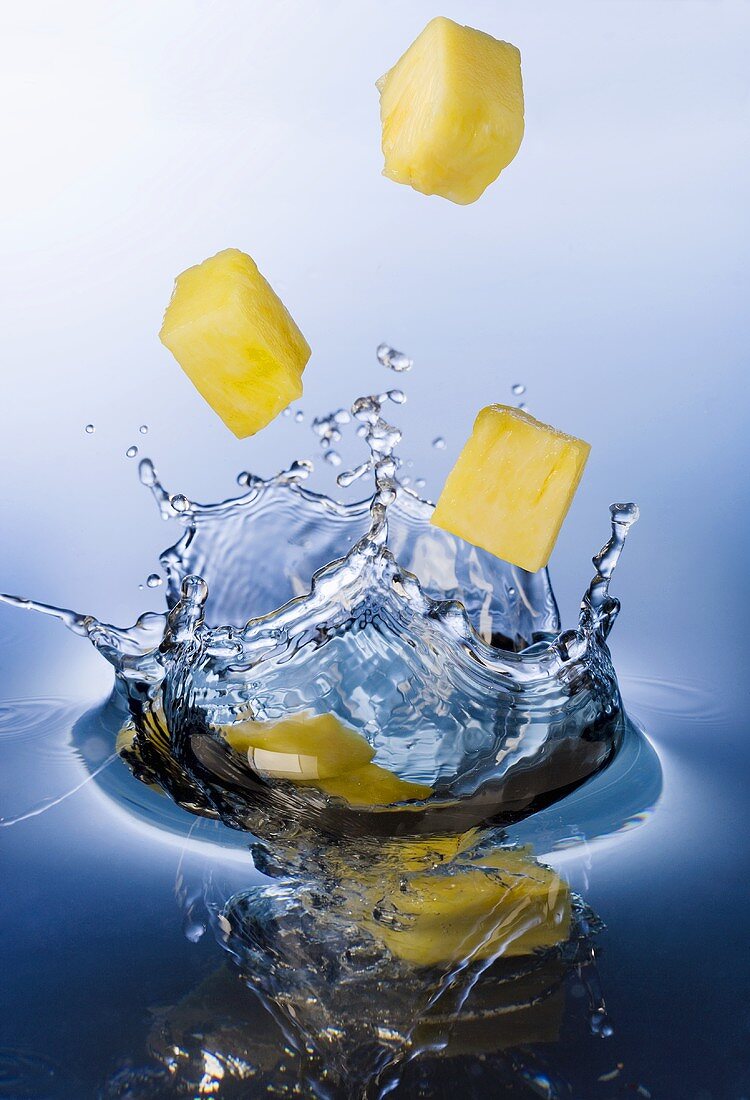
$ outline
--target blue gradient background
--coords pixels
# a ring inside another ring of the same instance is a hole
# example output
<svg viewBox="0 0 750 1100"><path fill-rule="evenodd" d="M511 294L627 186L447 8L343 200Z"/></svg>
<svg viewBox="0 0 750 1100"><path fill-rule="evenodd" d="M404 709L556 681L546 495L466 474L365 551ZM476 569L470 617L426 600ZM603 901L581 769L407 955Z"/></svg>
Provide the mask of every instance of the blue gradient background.
<svg viewBox="0 0 750 1100"><path fill-rule="evenodd" d="M467 209L394 185L382 177L376 81L437 10L421 0L338 3L163 0L110 5L79 3L34 3L6 11L0 50L2 251L0 309L3 355L1 587L125 623L162 602L159 591L139 590L169 536L123 453L132 442L153 457L168 486L203 501L230 494L240 468L265 474L314 449L309 431L282 419L254 440L237 442L198 397L156 337L175 273L230 244L250 252L288 305L314 350L301 407L314 415L387 382L373 350L384 339L414 357L402 419L407 450L436 493L483 403L509 400L512 382L525 382L530 411L593 443L589 466L553 557L550 570L568 624L591 572L589 559L607 535L609 501L634 499L642 508L614 586L624 605L612 642L626 700L653 734L666 770L663 802L647 826L585 864L587 896L609 924L607 980L629 1044L661 1097L738 1100L750 1094L747 1061L731 1062L750 1036L747 1008L747 777L747 641L748 295L750 4L680 0L446 2L438 12L510 40L522 49L527 131L519 156L479 202ZM199 949L183 942L160 869L175 853L154 843L149 860L136 858L128 829L91 836L75 798L5 846L6 972L12 979L6 1045L43 1046L64 1062L70 1044L40 1006L46 996L33 946L56 926L56 989L81 970L105 918L133 941L150 909L161 932L142 947L155 969L151 1000L168 1000ZM110 687L109 671L96 655L54 623L0 608L0 696L5 699L52 695L95 701ZM126 982L104 936L92 972L111 965L112 1019L131 1018ZM11 793L34 784L32 760L18 757L3 770ZM128 878L127 905L118 903L114 866ZM28 915L37 905L46 913L31 941ZM89 883L73 890L66 866ZM569 874L582 887L584 871L572 861ZM448 441L444 453L429 446L437 433ZM45 896L53 867L56 899Z"/></svg>

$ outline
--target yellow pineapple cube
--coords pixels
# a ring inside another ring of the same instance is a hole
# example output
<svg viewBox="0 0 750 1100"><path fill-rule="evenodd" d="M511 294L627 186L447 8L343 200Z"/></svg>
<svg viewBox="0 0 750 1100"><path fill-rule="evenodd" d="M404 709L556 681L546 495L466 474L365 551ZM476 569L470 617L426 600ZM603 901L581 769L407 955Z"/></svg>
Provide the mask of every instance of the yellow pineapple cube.
<svg viewBox="0 0 750 1100"><path fill-rule="evenodd" d="M590 450L589 444L541 422L522 410L502 405L491 405L481 410L476 419L472 433L447 479L432 516L432 523L526 570L535 571L546 566L582 475Z"/></svg>
<svg viewBox="0 0 750 1100"><path fill-rule="evenodd" d="M369 763L363 767L338 776L320 781L317 785L327 794L344 799L351 807L385 806L409 800L424 800L432 794L432 788L425 784L404 780L391 771L373 763Z"/></svg>
<svg viewBox="0 0 750 1100"><path fill-rule="evenodd" d="M346 726L333 714L313 715L307 711L282 720L265 722L253 721L222 728L223 736L238 753L245 754L256 771L266 776L301 781L327 779L357 770L368 764L374 755L374 750L364 738L354 730Z"/></svg>
<svg viewBox="0 0 750 1100"><path fill-rule="evenodd" d="M302 373L310 356L310 348L285 306L259 271L251 257L236 249L227 249L179 275L159 335L200 393L235 435L242 438L255 434L302 394Z"/></svg>
<svg viewBox="0 0 750 1100"><path fill-rule="evenodd" d="M366 926L399 958L418 967L439 965L468 958L485 959L496 956L519 957L557 945L569 937L571 917L571 902L569 888L554 871L537 863L527 850L509 851L499 850L471 863L430 872L404 875L388 890L389 881L384 875L380 885L370 887L370 896L378 909L387 908L394 918L385 923L366 920Z"/></svg>
<svg viewBox="0 0 750 1100"><path fill-rule="evenodd" d="M524 134L524 103L519 50L515 46L443 17L432 19L395 66L378 81L386 177L429 195L436 194L460 204L474 203L517 154Z"/></svg>

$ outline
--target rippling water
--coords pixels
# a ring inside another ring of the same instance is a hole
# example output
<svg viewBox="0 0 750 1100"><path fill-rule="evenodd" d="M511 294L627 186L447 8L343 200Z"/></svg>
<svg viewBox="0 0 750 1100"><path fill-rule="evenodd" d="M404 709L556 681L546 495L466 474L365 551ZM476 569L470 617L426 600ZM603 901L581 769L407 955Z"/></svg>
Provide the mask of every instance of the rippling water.
<svg viewBox="0 0 750 1100"><path fill-rule="evenodd" d="M180 537L162 556L168 609L120 630L89 616L9 596L6 601L54 616L91 642L115 669L114 691L105 702L27 699L0 704L0 744L7 764L1 826L20 909L6 899L16 1013L0 1063L0 1096L447 1096L453 1093L556 1097L690 1096L683 1068L644 1039L650 1003L672 1012L690 941L681 923L702 896L693 850L684 881L664 868L680 856L680 815L699 774L671 746L658 755L647 735L680 723L708 732L723 716L695 684L671 684L643 675L626 678L624 705L607 643L620 606L608 588L636 507L612 505L610 539L598 555L577 624L563 631L548 575L527 575L429 525L431 506L399 480L399 432L382 414L404 394L388 390L312 422L328 464L345 428L359 426L370 457L338 478L342 488L373 476L373 497L343 505L304 486L311 467L302 460L269 481L241 474L242 495L207 507L165 490L148 458L140 471L165 517L182 526ZM293 717L304 733L315 716L333 716L348 751L365 752L364 778L328 777L302 743L291 755L313 777L299 783L241 739ZM712 956L698 940L688 958L699 973ZM703 862L718 870L726 861L702 844Z"/></svg>

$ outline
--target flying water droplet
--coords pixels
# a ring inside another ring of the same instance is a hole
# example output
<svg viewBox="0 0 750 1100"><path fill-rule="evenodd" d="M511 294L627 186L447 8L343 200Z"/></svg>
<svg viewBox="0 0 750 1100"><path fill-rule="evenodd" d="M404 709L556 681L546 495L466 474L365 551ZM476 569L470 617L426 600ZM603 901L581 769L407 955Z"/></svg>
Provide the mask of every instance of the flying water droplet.
<svg viewBox="0 0 750 1100"><path fill-rule="evenodd" d="M413 362L408 356L401 352L382 342L377 349L377 357L381 364L389 369L399 373L408 371L412 368Z"/></svg>
<svg viewBox="0 0 750 1100"><path fill-rule="evenodd" d="M149 428L147 424L141 424L139 428L139 430L140 434L145 435L149 432Z"/></svg>
<svg viewBox="0 0 750 1100"><path fill-rule="evenodd" d="M526 385L521 383L517 383L512 385L512 392L514 396L520 396L526 393Z"/></svg>
<svg viewBox="0 0 750 1100"><path fill-rule="evenodd" d="M127 458L133 458L137 456L138 452L138 447L132 444L125 452Z"/></svg>
<svg viewBox="0 0 750 1100"><path fill-rule="evenodd" d="M590 1019L590 1026L592 1034L596 1035L603 1038L609 1038L614 1034L614 1030L607 1014L601 1007L592 1013Z"/></svg>
<svg viewBox="0 0 750 1100"><path fill-rule="evenodd" d="M388 391L386 397L392 402L396 404L403 404L407 401L406 395L401 389L393 389Z"/></svg>
<svg viewBox="0 0 750 1100"><path fill-rule="evenodd" d="M205 923L188 912L183 923L183 931L186 938L192 943L197 943L202 937L206 931L206 927Z"/></svg>
<svg viewBox="0 0 750 1100"><path fill-rule="evenodd" d="M339 453L332 449L327 450L323 456L325 461L330 465L336 467L340 466L342 463L342 459Z"/></svg>
<svg viewBox="0 0 750 1100"><path fill-rule="evenodd" d="M162 579L160 575L156 573L151 573L148 577L146 583L149 588L154 588L159 587L163 583Z"/></svg>
<svg viewBox="0 0 750 1100"><path fill-rule="evenodd" d="M282 415L285 417L290 417L292 411L290 406L287 406L284 410L283 408Z"/></svg>
<svg viewBox="0 0 750 1100"><path fill-rule="evenodd" d="M92 434L96 431L94 423L90 423L85 425L84 431L88 434Z"/></svg>
<svg viewBox="0 0 750 1100"><path fill-rule="evenodd" d="M414 483L416 488L423 489L426 485L426 478L420 477L416 479Z"/></svg>
<svg viewBox="0 0 750 1100"><path fill-rule="evenodd" d="M296 423L302 423L304 420L304 414L300 409L294 414L294 419Z"/></svg>
<svg viewBox="0 0 750 1100"><path fill-rule="evenodd" d="M304 459L298 459L293 462L286 474L287 480L295 481L302 480L306 480L314 470L314 465L310 460Z"/></svg>
<svg viewBox="0 0 750 1100"><path fill-rule="evenodd" d="M432 440L432 445L434 449L439 450L444 450L446 447L446 441L441 435Z"/></svg>
<svg viewBox="0 0 750 1100"><path fill-rule="evenodd" d="M171 506L177 513L185 513L189 511L191 507L191 502L182 494L174 494L170 499Z"/></svg>
<svg viewBox="0 0 750 1100"><path fill-rule="evenodd" d="M338 485L343 488L347 488L362 477L373 467L371 461L366 461L351 470L340 473L336 479Z"/></svg>

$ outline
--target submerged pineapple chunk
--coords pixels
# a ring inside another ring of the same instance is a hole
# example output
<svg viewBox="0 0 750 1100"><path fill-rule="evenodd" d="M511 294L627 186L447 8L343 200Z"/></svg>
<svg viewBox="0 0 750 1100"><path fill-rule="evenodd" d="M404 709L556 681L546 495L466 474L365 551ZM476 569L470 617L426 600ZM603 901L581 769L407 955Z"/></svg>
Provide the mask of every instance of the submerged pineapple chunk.
<svg viewBox="0 0 750 1100"><path fill-rule="evenodd" d="M369 763L362 768L322 781L317 784L325 793L341 798L353 807L384 806L410 800L423 800L429 797L433 789L425 784L404 780L389 770L373 763Z"/></svg>
<svg viewBox="0 0 750 1100"><path fill-rule="evenodd" d="M474 202L516 156L524 134L524 104L519 51L515 46L441 16L430 22L393 68L378 81L386 177L427 194L436 194L463 205Z"/></svg>
<svg viewBox="0 0 750 1100"><path fill-rule="evenodd" d="M522 410L501 405L491 405L481 410L476 419L473 432L447 479L432 517L432 523L526 570L536 571L547 564L584 469L590 449L590 445L541 422Z"/></svg>
<svg viewBox="0 0 750 1100"><path fill-rule="evenodd" d="M206 401L236 436L242 438L255 434L302 394L302 373L310 356L310 348L289 313L249 256L236 249L227 249L182 273L177 278L172 299L166 311L160 337Z"/></svg>
<svg viewBox="0 0 750 1100"><path fill-rule="evenodd" d="M430 872L404 875L390 891L386 878L377 890L376 908L389 912L389 922L367 921L368 929L384 943L394 955L415 966L434 966L468 958L485 959L497 956L516 957L554 946L568 938L571 918L570 894L566 885L554 871L537 863L528 850L508 851L499 850L477 860L452 865Z"/></svg>
<svg viewBox="0 0 750 1100"><path fill-rule="evenodd" d="M327 779L355 771L370 763L375 752L363 737L343 724L332 714L315 715L303 712L281 721L262 722L252 721L224 728L222 732L229 744L239 753L246 754L254 769L265 776L301 781Z"/></svg>
<svg viewBox="0 0 750 1100"><path fill-rule="evenodd" d="M236 752L247 756L254 770L270 778L291 780L303 786L314 786L325 793L345 800L353 807L376 806L429 797L433 789L427 785L403 780L392 772L371 762L375 753L367 741L354 730L346 726L333 714L314 715L304 711L287 719L265 722L252 721L222 728L223 736Z"/></svg>

